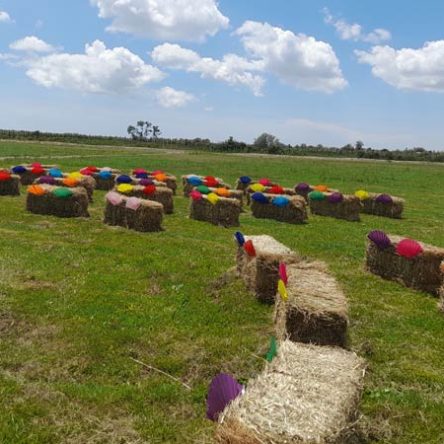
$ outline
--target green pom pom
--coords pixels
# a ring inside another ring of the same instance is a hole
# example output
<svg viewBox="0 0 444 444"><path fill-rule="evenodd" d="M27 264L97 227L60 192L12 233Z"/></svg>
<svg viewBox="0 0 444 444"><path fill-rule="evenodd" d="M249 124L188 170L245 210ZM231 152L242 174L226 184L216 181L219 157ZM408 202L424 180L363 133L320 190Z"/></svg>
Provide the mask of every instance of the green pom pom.
<svg viewBox="0 0 444 444"><path fill-rule="evenodd" d="M54 195L59 198L66 199L72 196L73 194L72 190L68 188L64 187L62 187L55 189L53 192Z"/></svg>
<svg viewBox="0 0 444 444"><path fill-rule="evenodd" d="M210 190L207 186L203 185L200 185L196 188L200 193L205 194L209 194L211 191Z"/></svg>
<svg viewBox="0 0 444 444"><path fill-rule="evenodd" d="M272 361L277 354L277 342L275 337L273 336L272 335L270 342L269 350L268 351L266 355L266 359L268 362L272 362Z"/></svg>
<svg viewBox="0 0 444 444"><path fill-rule="evenodd" d="M314 201L321 201L326 199L326 195L325 194L321 192L316 190L308 194L309 199L313 200Z"/></svg>

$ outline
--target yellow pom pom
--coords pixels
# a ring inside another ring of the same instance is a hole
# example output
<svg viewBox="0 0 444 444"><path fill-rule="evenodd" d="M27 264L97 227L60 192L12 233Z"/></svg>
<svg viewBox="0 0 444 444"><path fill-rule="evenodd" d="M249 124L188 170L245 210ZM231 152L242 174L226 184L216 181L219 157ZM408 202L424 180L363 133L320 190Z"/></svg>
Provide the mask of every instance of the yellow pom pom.
<svg viewBox="0 0 444 444"><path fill-rule="evenodd" d="M282 299L282 300L287 301L288 299L288 295L286 287L284 282L280 279L278 282L278 291Z"/></svg>
<svg viewBox="0 0 444 444"><path fill-rule="evenodd" d="M129 184L120 184L119 186L118 184L117 190L118 192L126 194L126 193L130 193L134 188L134 186Z"/></svg>
<svg viewBox="0 0 444 444"><path fill-rule="evenodd" d="M83 175L79 172L73 172L68 175L68 178L72 179L79 180L83 178Z"/></svg>
<svg viewBox="0 0 444 444"><path fill-rule="evenodd" d="M207 199L214 205L218 202L220 198L219 197L218 195L214 193L211 193L207 195Z"/></svg>
<svg viewBox="0 0 444 444"><path fill-rule="evenodd" d="M361 200L365 200L369 198L369 193L367 191L363 190L359 190L355 192L355 196L359 198Z"/></svg>
<svg viewBox="0 0 444 444"><path fill-rule="evenodd" d="M263 192L265 190L265 186L259 183L258 183L251 185L250 188L253 192Z"/></svg>

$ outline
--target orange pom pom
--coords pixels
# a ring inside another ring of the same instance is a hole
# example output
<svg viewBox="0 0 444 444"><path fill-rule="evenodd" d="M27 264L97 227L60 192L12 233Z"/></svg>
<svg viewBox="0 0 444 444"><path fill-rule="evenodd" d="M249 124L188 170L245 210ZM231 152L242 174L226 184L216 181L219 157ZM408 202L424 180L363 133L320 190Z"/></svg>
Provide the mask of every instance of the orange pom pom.
<svg viewBox="0 0 444 444"><path fill-rule="evenodd" d="M160 182L166 182L167 178L166 174L162 173L159 173L154 175L154 179Z"/></svg>
<svg viewBox="0 0 444 444"><path fill-rule="evenodd" d="M32 185L27 188L28 193L38 196L42 196L42 195L46 194L46 190L42 187L39 185Z"/></svg>
<svg viewBox="0 0 444 444"><path fill-rule="evenodd" d="M223 187L219 188L217 188L215 192L218 195L222 197L229 197L231 193L230 192L227 188Z"/></svg>
<svg viewBox="0 0 444 444"><path fill-rule="evenodd" d="M80 182L76 179L72 178L67 177L69 178L64 178L62 181L63 184L68 187L76 187L79 183Z"/></svg>
<svg viewBox="0 0 444 444"><path fill-rule="evenodd" d="M321 184L316 186L315 185L314 190L322 192L328 192L329 190L328 186L323 184Z"/></svg>

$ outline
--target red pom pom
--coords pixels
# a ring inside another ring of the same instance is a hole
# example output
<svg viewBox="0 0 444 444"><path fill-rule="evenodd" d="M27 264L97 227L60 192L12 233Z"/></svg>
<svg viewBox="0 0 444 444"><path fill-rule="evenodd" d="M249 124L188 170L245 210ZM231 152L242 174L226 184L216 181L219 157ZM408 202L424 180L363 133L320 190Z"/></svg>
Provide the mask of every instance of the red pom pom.
<svg viewBox="0 0 444 444"><path fill-rule="evenodd" d="M196 201L202 199L202 194L198 191L197 190L193 190L190 194L190 197L194 200Z"/></svg>
<svg viewBox="0 0 444 444"><path fill-rule="evenodd" d="M99 171L99 169L95 166L87 166L86 168L94 173Z"/></svg>
<svg viewBox="0 0 444 444"><path fill-rule="evenodd" d="M270 179L266 178L263 178L259 180L258 183L264 186L271 186L272 183Z"/></svg>
<svg viewBox="0 0 444 444"><path fill-rule="evenodd" d="M399 255L408 259L411 259L417 256L421 253L423 252L423 248L421 246L417 241L410 239L403 239L397 244L396 251Z"/></svg>
<svg viewBox="0 0 444 444"><path fill-rule="evenodd" d="M82 175L91 176L94 174L94 171L90 170L87 166L87 168L84 168L80 170L80 172Z"/></svg>
<svg viewBox="0 0 444 444"><path fill-rule="evenodd" d="M154 185L149 185L144 188L143 193L146 195L151 195L155 193L156 191L156 186Z"/></svg>
<svg viewBox="0 0 444 444"><path fill-rule="evenodd" d="M31 166L33 168L42 168L42 164L39 162L34 162L36 163L32 163Z"/></svg>
<svg viewBox="0 0 444 444"><path fill-rule="evenodd" d="M7 181L11 179L11 174L9 172L1 171L0 174L0 182Z"/></svg>
<svg viewBox="0 0 444 444"><path fill-rule="evenodd" d="M270 188L269 193L274 194L284 194L284 190L282 186L276 185L275 185Z"/></svg>
<svg viewBox="0 0 444 444"><path fill-rule="evenodd" d="M256 256L256 253L252 240L249 240L244 243L243 247L245 251L248 255L253 257Z"/></svg>
<svg viewBox="0 0 444 444"><path fill-rule="evenodd" d="M142 174L146 174L148 173L147 170L146 170L142 168L137 168L133 170L133 174L135 175Z"/></svg>
<svg viewBox="0 0 444 444"><path fill-rule="evenodd" d="M208 187L216 188L219 184L218 180L215 177L211 176L206 176L204 179L204 184Z"/></svg>
<svg viewBox="0 0 444 444"><path fill-rule="evenodd" d="M40 166L37 166L33 167L31 171L33 173L31 174L37 175L46 173L45 172L45 170Z"/></svg>

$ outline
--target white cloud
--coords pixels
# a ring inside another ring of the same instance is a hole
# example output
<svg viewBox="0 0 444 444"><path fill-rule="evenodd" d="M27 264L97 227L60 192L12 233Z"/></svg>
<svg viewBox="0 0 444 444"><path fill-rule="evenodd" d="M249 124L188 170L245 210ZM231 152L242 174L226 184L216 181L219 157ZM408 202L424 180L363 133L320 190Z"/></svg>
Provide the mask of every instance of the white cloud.
<svg viewBox="0 0 444 444"><path fill-rule="evenodd" d="M111 25L106 29L112 32L123 32L149 38L169 40L203 41L208 36L213 36L220 30L228 27L229 19L221 13L215 0L90 0L92 4L99 8L99 17L112 20Z"/></svg>
<svg viewBox="0 0 444 444"><path fill-rule="evenodd" d="M10 49L18 51L35 52L53 52L55 48L51 45L40 39L35 36L28 36L22 39L21 39L14 42L9 45Z"/></svg>
<svg viewBox="0 0 444 444"><path fill-rule="evenodd" d="M10 16L6 11L0 11L0 23L12 23L13 21Z"/></svg>
<svg viewBox="0 0 444 444"><path fill-rule="evenodd" d="M444 40L426 42L423 47L418 49L408 48L397 50L389 46L375 46L369 51L354 51L360 63L369 64L372 68L373 75L383 80L387 83L399 89L406 89L428 91L444 92Z"/></svg>
<svg viewBox="0 0 444 444"><path fill-rule="evenodd" d="M302 34L295 34L291 31L272 26L267 23L261 23L247 20L235 33L240 36L245 49L250 56L256 59L263 69L274 74L284 82L304 90L316 90L326 92L331 92L344 88L347 84L342 74L338 60L334 51L330 45L313 37Z"/></svg>
<svg viewBox="0 0 444 444"><path fill-rule="evenodd" d="M227 54L220 60L207 57L202 57L194 51L182 47L176 44L165 43L154 48L151 55L154 62L166 68L183 70L200 74L202 78L208 78L227 83L231 85L240 85L248 87L257 96L261 95L264 80L261 76L253 73L263 69L263 63L259 61L250 61L233 54Z"/></svg>
<svg viewBox="0 0 444 444"><path fill-rule="evenodd" d="M176 90L170 87L164 87L156 92L156 97L157 101L162 107L167 108L178 108L186 106L189 103L195 100L194 96L184 91Z"/></svg>
<svg viewBox="0 0 444 444"><path fill-rule="evenodd" d="M148 83L162 80L165 75L157 68L147 64L139 57L123 47L118 47L108 50L103 42L97 40L91 44L87 44L85 48L85 54L75 54L63 53L24 59L23 64L28 67L26 74L36 83L48 88L59 88L73 90L88 93L103 93L107 94L124 93L141 87Z"/></svg>
<svg viewBox="0 0 444 444"><path fill-rule="evenodd" d="M342 40L346 40L361 41L374 44L377 44L391 39L391 34L389 31L382 28L377 28L369 33L364 33L362 26L357 23L349 23L343 19L336 19L330 12L328 8L324 8L322 11L324 15L324 20L326 24L333 25Z"/></svg>

